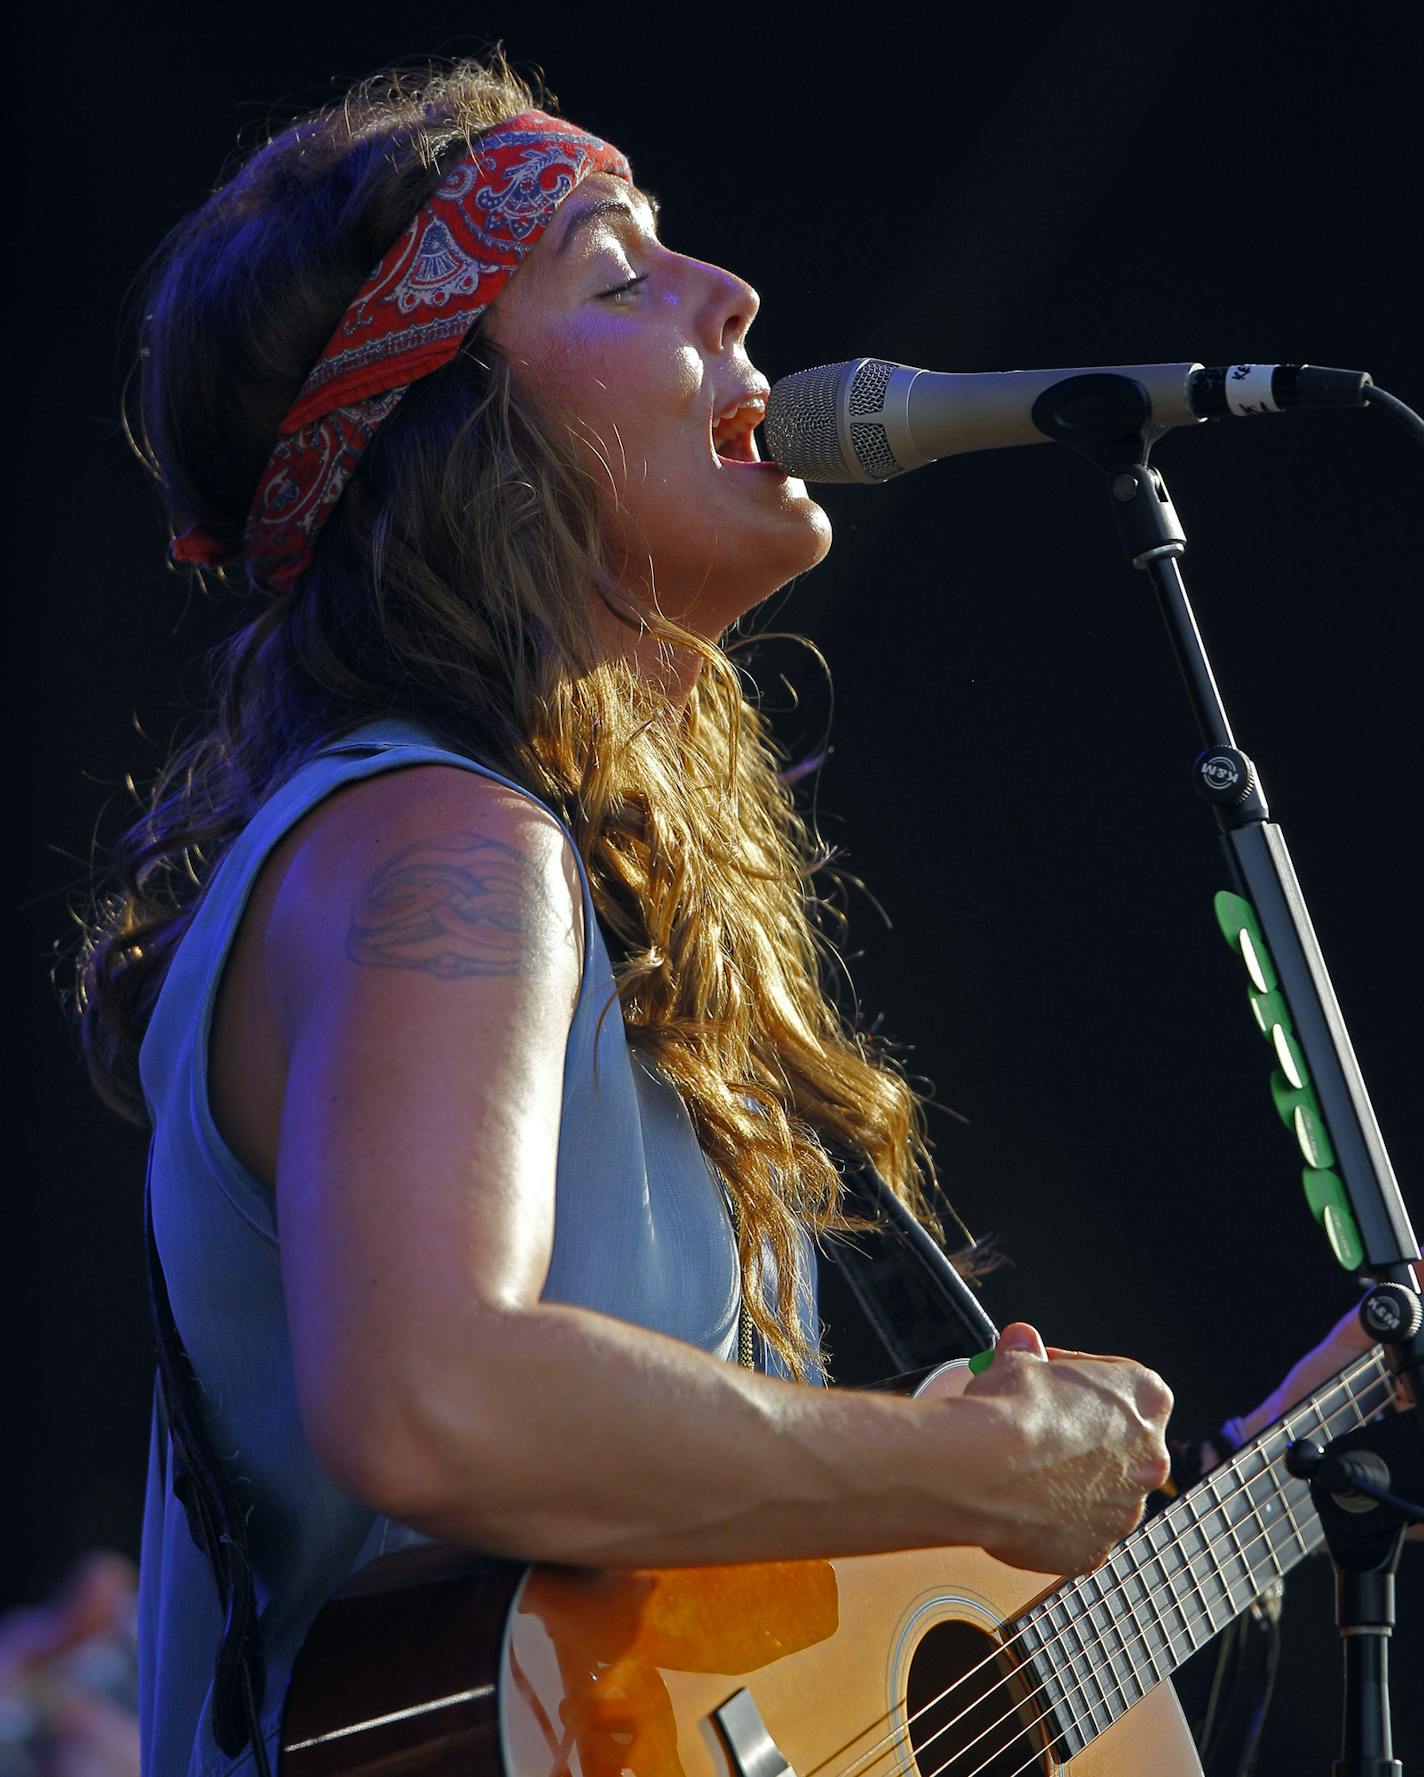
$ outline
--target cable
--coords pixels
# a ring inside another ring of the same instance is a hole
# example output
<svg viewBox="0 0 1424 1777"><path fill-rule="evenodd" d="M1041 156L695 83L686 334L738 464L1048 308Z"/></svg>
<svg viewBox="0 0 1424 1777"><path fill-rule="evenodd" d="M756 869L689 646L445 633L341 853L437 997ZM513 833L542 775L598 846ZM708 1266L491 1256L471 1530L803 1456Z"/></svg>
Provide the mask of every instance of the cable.
<svg viewBox="0 0 1424 1777"><path fill-rule="evenodd" d="M1260 1696L1251 1723L1238 1770L1239 1777L1253 1777L1260 1749L1266 1721L1274 1691L1281 1657L1281 1632L1279 1616L1267 1617L1264 1627L1267 1636L1266 1669Z"/></svg>
<svg viewBox="0 0 1424 1777"><path fill-rule="evenodd" d="M1413 434L1417 442L1424 444L1424 418L1403 401L1374 384L1370 384L1362 391L1367 404L1378 407L1395 418Z"/></svg>
<svg viewBox="0 0 1424 1777"><path fill-rule="evenodd" d="M1352 1477L1349 1482L1348 1490L1368 1497L1393 1509L1410 1525L1424 1525L1424 1507L1407 1500L1396 1494L1362 1479Z"/></svg>
<svg viewBox="0 0 1424 1777"><path fill-rule="evenodd" d="M1194 1735L1204 1772L1212 1772L1223 1725L1230 1716L1240 1674L1243 1638L1242 1633L1250 1619L1244 1614L1226 1627L1219 1639L1218 1655L1203 1716L1195 1725Z"/></svg>

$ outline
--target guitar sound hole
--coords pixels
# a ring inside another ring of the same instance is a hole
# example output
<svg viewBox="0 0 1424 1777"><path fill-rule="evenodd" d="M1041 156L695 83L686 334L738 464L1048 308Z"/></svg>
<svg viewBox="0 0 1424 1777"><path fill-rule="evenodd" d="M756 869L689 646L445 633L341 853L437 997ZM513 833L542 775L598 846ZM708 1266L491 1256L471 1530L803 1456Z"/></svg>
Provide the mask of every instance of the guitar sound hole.
<svg viewBox="0 0 1424 1777"><path fill-rule="evenodd" d="M933 1626L920 1641L911 1660L907 1686L909 1729L918 1777L1048 1777L1051 1768L1044 1750L1047 1724L1034 1726L1043 1709L1042 1698L1025 1695L1031 1688L985 1632L959 1620Z"/></svg>

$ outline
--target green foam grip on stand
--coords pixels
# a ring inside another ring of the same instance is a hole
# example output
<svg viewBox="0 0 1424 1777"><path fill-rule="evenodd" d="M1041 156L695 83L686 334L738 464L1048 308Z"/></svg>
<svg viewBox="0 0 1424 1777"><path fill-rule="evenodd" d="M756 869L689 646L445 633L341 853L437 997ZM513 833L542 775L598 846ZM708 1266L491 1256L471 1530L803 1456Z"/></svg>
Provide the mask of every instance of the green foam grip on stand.
<svg viewBox="0 0 1424 1777"><path fill-rule="evenodd" d="M977 1375L986 1370L991 1364L995 1355L995 1348L991 1347L969 1358L968 1365L972 1373Z"/></svg>
<svg viewBox="0 0 1424 1777"><path fill-rule="evenodd" d="M1272 1040L1272 1031L1278 1025L1291 1034L1294 1029L1284 997L1278 990L1263 994L1253 989L1248 997L1253 1015L1261 1032L1268 1040Z"/></svg>
<svg viewBox="0 0 1424 1777"><path fill-rule="evenodd" d="M1356 1271L1364 1262L1363 1247L1343 1183L1336 1174L1328 1170L1307 1167L1301 1175L1307 1202L1316 1220L1322 1224L1337 1261L1347 1270Z"/></svg>
<svg viewBox="0 0 1424 1777"><path fill-rule="evenodd" d="M1256 1025L1274 1050L1279 1065L1271 1077L1271 1093L1278 1116L1294 1136L1306 1165L1303 1175L1305 1194L1312 1214L1323 1227L1337 1261L1347 1270L1356 1271L1364 1262L1363 1246L1344 1184L1332 1170L1336 1158L1279 983L1254 909L1246 899L1229 891L1219 891L1214 898L1214 911L1221 931L1246 966L1253 987L1248 999ZM1281 1066L1288 1067L1302 1082L1295 1087Z"/></svg>
<svg viewBox="0 0 1424 1777"><path fill-rule="evenodd" d="M1301 1088L1292 1088L1280 1070L1273 1070L1270 1084L1274 1104L1283 1124L1294 1133L1303 1158L1309 1168L1324 1169L1334 1166L1336 1159L1315 1094L1308 1083Z"/></svg>
<svg viewBox="0 0 1424 1777"><path fill-rule="evenodd" d="M1309 1076L1302 1051L1286 1026L1277 1024L1267 1033L1276 1053L1280 1070L1297 1089L1303 1089L1309 1085Z"/></svg>
<svg viewBox="0 0 1424 1777"><path fill-rule="evenodd" d="M1229 891L1219 891L1214 898L1214 909L1219 926L1228 943L1240 954L1258 991L1270 993L1277 989L1278 983L1273 963L1253 907L1246 899Z"/></svg>

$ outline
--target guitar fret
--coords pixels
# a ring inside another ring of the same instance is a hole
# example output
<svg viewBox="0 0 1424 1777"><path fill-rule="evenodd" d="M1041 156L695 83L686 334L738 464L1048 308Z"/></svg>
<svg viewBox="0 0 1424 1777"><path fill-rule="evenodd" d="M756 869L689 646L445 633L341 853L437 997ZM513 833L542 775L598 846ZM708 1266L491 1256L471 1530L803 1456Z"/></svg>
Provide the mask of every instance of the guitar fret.
<svg viewBox="0 0 1424 1777"><path fill-rule="evenodd" d="M1116 1631L1125 1669L1122 1680L1122 1687L1127 1704L1145 1694L1153 1681L1143 1676L1144 1668L1140 1656L1142 1649L1142 1626L1133 1606L1130 1590L1119 1564L1127 1564L1130 1576L1132 1559L1130 1549L1124 1545L1112 1552L1107 1563L1108 1586L1104 1590L1105 1607L1116 1612Z"/></svg>
<svg viewBox="0 0 1424 1777"><path fill-rule="evenodd" d="M1279 1469L1281 1480L1281 1504L1286 1521L1300 1548L1301 1555L1311 1552L1324 1538L1307 1483L1290 1476L1285 1466L1285 1454L1290 1444L1296 1440L1299 1433L1287 1419L1271 1442L1279 1444ZM1305 1529L1297 1515L1297 1509L1303 1514Z"/></svg>
<svg viewBox="0 0 1424 1777"><path fill-rule="evenodd" d="M1307 1483L1293 1478L1282 1490L1282 1505L1291 1533L1300 1546L1302 1556L1314 1552L1324 1540L1323 1528L1315 1511ZM1305 1530L1302 1529L1295 1510L1298 1505L1305 1515Z"/></svg>
<svg viewBox="0 0 1424 1777"><path fill-rule="evenodd" d="M1330 1422L1322 1412L1318 1401L1314 1400L1306 1404L1318 1423L1322 1445L1327 1445L1335 1435Z"/></svg>
<svg viewBox="0 0 1424 1777"><path fill-rule="evenodd" d="M1143 1692L1129 1645L1123 1631L1121 1614L1113 1606L1121 1601L1105 1590L1098 1573L1083 1576L1081 1583L1087 1604L1088 1621L1097 1630L1099 1646L1106 1657L1099 1661L1098 1671L1112 1679L1113 1693L1110 1703L1114 1716L1119 1715L1139 1699Z"/></svg>
<svg viewBox="0 0 1424 1777"><path fill-rule="evenodd" d="M1181 1537L1188 1564L1204 1606L1204 1617L1198 1612L1193 1626L1191 1651L1196 1651L1198 1632L1203 1643L1235 1616L1234 1600L1218 1554L1214 1518L1218 1514L1209 1512L1203 1519L1195 1494L1188 1492L1177 1503L1177 1513L1184 1521ZM1217 1621L1218 1607L1223 1611L1221 1622Z"/></svg>
<svg viewBox="0 0 1424 1777"><path fill-rule="evenodd" d="M1147 1650L1143 1624L1134 1599L1146 1591L1139 1577L1133 1545L1130 1539L1113 1552L1107 1563L1114 1585L1114 1592L1118 1607L1118 1633L1130 1670L1130 1685L1139 1698L1157 1683L1155 1670L1146 1658ZM1127 1573L1120 1572L1119 1563L1126 1565Z"/></svg>
<svg viewBox="0 0 1424 1777"><path fill-rule="evenodd" d="M1063 1666L1061 1646L1056 1640L1050 1611L1051 1599L1036 1607L1021 1623L1019 1632L1034 1686L1038 1691L1043 1709L1048 1713L1056 1729L1054 1735L1055 1749L1064 1761L1075 1758L1095 1737L1095 1729L1084 1725L1078 1709L1079 1698L1071 1692Z"/></svg>
<svg viewBox="0 0 1424 1777"><path fill-rule="evenodd" d="M1142 1592L1135 1614L1141 1626L1142 1649L1153 1673L1154 1683L1168 1675L1175 1666L1170 1629L1164 1619L1164 1613L1172 1611L1176 1604L1175 1594L1169 1580L1168 1558L1171 1552L1170 1529L1160 1517L1149 1521L1131 1539ZM1160 1536L1167 1539L1160 1547L1157 1540Z"/></svg>
<svg viewBox="0 0 1424 1777"><path fill-rule="evenodd" d="M1279 1520L1279 1505L1271 1465L1261 1451L1246 1452L1226 1466L1207 1477L1207 1489L1218 1503L1219 1515L1240 1573L1228 1586L1233 1618L1249 1605L1281 1573L1281 1565L1274 1557L1272 1546L1273 1527Z"/></svg>
<svg viewBox="0 0 1424 1777"><path fill-rule="evenodd" d="M1078 1578L1075 1584L1080 1614L1073 1621L1073 1634L1083 1653L1082 1670L1091 1683L1096 1699L1094 1707L1109 1725L1116 1720L1126 1706L1120 1699L1117 1682L1110 1660L1106 1659L1098 1638L1098 1625L1092 1616L1092 1594L1100 1594L1100 1587L1092 1574Z"/></svg>
<svg viewBox="0 0 1424 1777"><path fill-rule="evenodd" d="M1278 1492L1277 1508L1274 1521L1282 1534L1272 1540L1272 1550L1284 1570L1313 1549L1320 1538L1307 1537L1295 1512L1298 1505L1308 1513L1307 1523L1318 1528L1307 1484L1291 1476L1286 1466L1286 1453L1291 1437L1284 1428L1270 1443L1273 1484Z"/></svg>
<svg viewBox="0 0 1424 1777"><path fill-rule="evenodd" d="M1338 1384L1304 1404L1312 1408L1320 1419L1327 1438L1332 1438L1363 1423L1370 1413L1362 1410L1358 1395L1347 1387Z"/></svg>
<svg viewBox="0 0 1424 1777"><path fill-rule="evenodd" d="M1160 1656L1153 1660L1160 1677L1167 1677L1192 1650L1189 1610L1182 1597L1178 1581L1186 1566L1186 1558L1172 1524L1158 1519L1153 1525L1153 1539L1172 1537L1159 1548L1153 1542L1158 1578L1157 1589L1153 1599L1162 1636Z"/></svg>
<svg viewBox="0 0 1424 1777"><path fill-rule="evenodd" d="M1254 1457L1246 1453L1236 1459L1244 1476L1254 1461L1257 1466L1243 1483L1260 1526L1260 1550L1275 1572L1259 1574L1258 1590L1274 1583L1308 1551L1308 1543L1301 1537L1300 1524L1291 1506L1291 1476L1285 1467L1285 1446L1288 1440L1283 1432L1267 1440Z"/></svg>
<svg viewBox="0 0 1424 1777"><path fill-rule="evenodd" d="M1075 1700L1075 1712L1079 1703L1085 1708L1094 1736L1103 1732L1115 1719L1111 1711L1087 1641L1076 1614L1070 1614L1066 1605L1059 1607L1059 1622L1050 1611L1050 1620L1062 1638L1062 1644L1068 1653L1070 1675L1078 1694ZM1075 1606L1080 1595L1081 1582L1075 1582L1073 1588Z"/></svg>
<svg viewBox="0 0 1424 1777"><path fill-rule="evenodd" d="M1230 1621L1230 1594L1221 1575L1221 1566L1211 1542L1211 1523L1202 1522L1202 1502L1193 1494L1186 1494L1179 1503L1179 1541L1186 1581L1191 1589L1183 1596L1177 1593L1177 1608L1182 1618L1182 1634L1186 1640L1181 1659L1186 1660L1212 1638L1218 1627L1216 1616L1220 1610L1222 1625Z"/></svg>

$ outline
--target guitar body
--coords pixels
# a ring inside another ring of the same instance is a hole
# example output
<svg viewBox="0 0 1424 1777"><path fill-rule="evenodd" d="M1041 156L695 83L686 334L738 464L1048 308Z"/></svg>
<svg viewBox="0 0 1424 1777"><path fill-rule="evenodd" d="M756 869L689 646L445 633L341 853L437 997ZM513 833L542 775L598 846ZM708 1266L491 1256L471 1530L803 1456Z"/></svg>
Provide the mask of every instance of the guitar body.
<svg viewBox="0 0 1424 1777"><path fill-rule="evenodd" d="M1081 1777L1200 1777L1199 1761L1170 1684L1162 1683L1065 1766L1047 1754L1030 1681L1000 1686L1004 1667L993 1659L974 1676L992 1693L964 1712L972 1678L938 1717L931 1709L906 1730L907 1715L994 1653L1002 1628L1050 1584L968 1548L814 1561L621 1573L484 1563L446 1549L417 1549L374 1562L322 1615L297 1666L284 1722L282 1777L449 1777L455 1773L497 1777L730 1777L739 1770L716 1712L741 1691L750 1697L758 1724L798 1777L900 1777L1005 1777L1063 1771ZM947 1718L954 1725L923 1744Z"/></svg>
<svg viewBox="0 0 1424 1777"><path fill-rule="evenodd" d="M794 1772L918 1773L962 1777L1071 1769L1075 1777L1198 1777L1200 1766L1170 1685L1160 1686L1064 1768L1046 1758L1032 1681L1005 1684L994 1654L1001 1628L1046 1585L975 1550L955 1549L813 1562L623 1574L535 1570L520 1590L506 1642L502 1718L511 1777L557 1777L575 1768L587 1777L728 1776L730 1746L715 1712L740 1690L746 1690L764 1732ZM972 1707L973 1680L950 1692L953 1704L908 1718L987 1659L977 1678L990 1694Z"/></svg>
<svg viewBox="0 0 1424 1777"><path fill-rule="evenodd" d="M634 1571L518 1566L425 1546L383 1558L362 1571L318 1618L295 1669L282 1729L281 1777L776 1777L788 1768L799 1777L1040 1777L1062 1770L1083 1777L1201 1777L1197 1755L1169 1682L1160 1684L1065 1765L1049 1750L1053 1732L1038 1679L1003 1649L1015 1618L1059 1580L1005 1566L976 1548L921 1550L831 1560ZM964 1370L946 1367L920 1393L948 1393L963 1385Z"/></svg>

